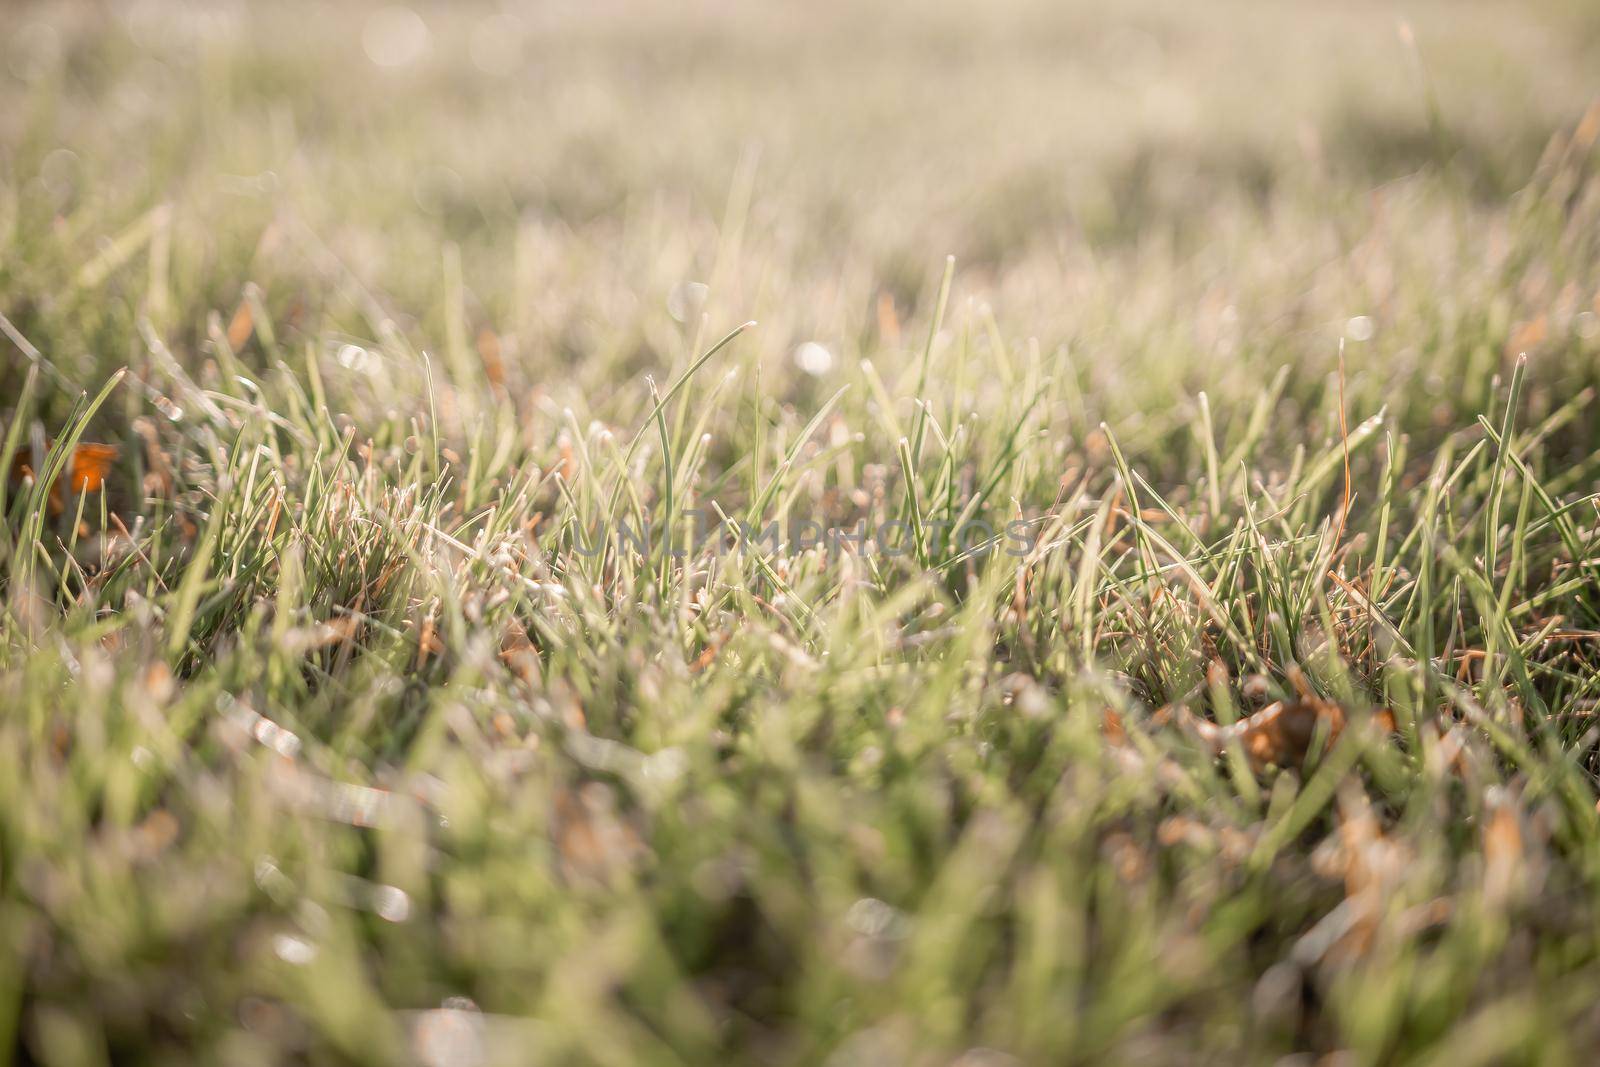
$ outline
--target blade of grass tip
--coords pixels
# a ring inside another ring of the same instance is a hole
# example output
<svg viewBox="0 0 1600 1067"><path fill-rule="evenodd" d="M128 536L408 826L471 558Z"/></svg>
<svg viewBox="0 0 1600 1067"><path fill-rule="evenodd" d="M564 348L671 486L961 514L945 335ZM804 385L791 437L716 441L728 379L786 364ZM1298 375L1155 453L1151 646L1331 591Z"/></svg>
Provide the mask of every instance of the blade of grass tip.
<svg viewBox="0 0 1600 1067"><path fill-rule="evenodd" d="M1513 589L1523 583L1526 569L1526 555L1529 542L1528 529L1533 495L1531 479L1521 477L1521 488L1507 569L1494 609L1499 628L1515 642L1516 634L1509 620L1509 609ZM1495 686L1499 686L1508 665L1505 661L1497 662L1491 654L1485 663L1484 680L1488 680L1492 664ZM1494 575L1490 574L1487 579L1492 583Z"/></svg>
<svg viewBox="0 0 1600 1067"><path fill-rule="evenodd" d="M171 205L160 204L143 214L103 247L101 251L78 271L74 278L73 287L79 292L96 288L113 272L125 263L149 241L158 229L170 220Z"/></svg>
<svg viewBox="0 0 1600 1067"><path fill-rule="evenodd" d="M681 433L675 436L686 442L678 463L678 470L688 479L692 473L691 458L702 448L712 417L718 411L717 404L724 390L739 377L739 368L729 369L719 381L713 384L701 403L694 405L699 411L693 424L686 435Z"/></svg>
<svg viewBox="0 0 1600 1067"><path fill-rule="evenodd" d="M1101 501L1093 516L1078 564L1073 591L1073 630L1081 636L1081 655L1085 661L1091 660L1095 641L1093 618L1095 578L1102 555L1102 537L1109 517L1110 501L1109 496Z"/></svg>
<svg viewBox="0 0 1600 1067"><path fill-rule="evenodd" d="M939 290L935 308L920 361L918 381L915 396L920 399L924 397L935 341L941 328L946 311L952 282L955 263L955 255L948 255ZM920 456L926 430L927 409L919 405L910 446L913 457Z"/></svg>
<svg viewBox="0 0 1600 1067"><path fill-rule="evenodd" d="M102 569L106 567L107 555L107 539L104 535L109 528L109 509L107 495L102 486L102 490L99 494L99 524L98 528L102 535L98 540L99 564ZM5 470L4 466L0 464L0 470Z"/></svg>
<svg viewBox="0 0 1600 1067"><path fill-rule="evenodd" d="M1378 601L1385 593L1388 583L1385 567L1387 562L1388 534L1395 495L1404 465L1408 442L1404 435L1397 440L1392 433L1386 436L1386 464L1382 484L1382 498L1380 504L1378 530L1374 545L1374 558L1368 590L1369 604Z"/></svg>
<svg viewBox="0 0 1600 1067"><path fill-rule="evenodd" d="M750 395L753 399L747 403L752 423L749 436L752 443L747 452L747 460L739 460L745 465L748 483L747 498L752 498L758 493L761 482L761 473L764 467L767 440L759 398L765 395L763 391L763 361L758 358L752 361ZM735 433L737 436L737 420Z"/></svg>
<svg viewBox="0 0 1600 1067"><path fill-rule="evenodd" d="M685 354L692 359L693 354L701 351L710 321L710 313L703 312L698 318L693 334L686 343ZM674 415L672 429L673 439L684 440L684 426L691 406L686 398L684 403L680 405ZM736 375L739 368L733 366L728 373Z"/></svg>
<svg viewBox="0 0 1600 1067"><path fill-rule="evenodd" d="M137 329L153 362L170 381L175 388L177 398L181 400L180 409L197 412L214 424L227 425L227 419L221 409L193 379L174 355L148 318L140 317L137 323ZM165 411L169 408L167 398L152 387L147 387L145 391L155 405ZM142 382L138 377L134 382Z"/></svg>
<svg viewBox="0 0 1600 1067"><path fill-rule="evenodd" d="M826 470L829 464L834 462L854 448L858 442L854 440L847 440L841 444L818 448L817 452L803 462L791 468L791 474L802 473L813 470ZM777 501L776 510L771 513L774 519L781 522L786 519L794 504L806 487L803 479L794 479L793 483Z"/></svg>
<svg viewBox="0 0 1600 1067"><path fill-rule="evenodd" d="M1440 559L1455 572L1458 581L1464 588L1482 622L1487 649L1492 653L1504 646L1508 667L1513 672L1520 694L1527 707L1538 713L1541 722L1548 716L1548 706L1533 686L1515 634L1506 616L1496 608L1496 594L1492 584L1492 576L1478 571L1466 558L1453 547L1453 539L1445 539L1440 546ZM1485 694L1500 699L1503 691L1492 687ZM1489 678L1490 672L1486 664L1485 678Z"/></svg>
<svg viewBox="0 0 1600 1067"><path fill-rule="evenodd" d="M604 443L611 466L618 478L619 500L621 495L626 495L634 520L641 530L650 524L642 501L632 480L626 477L626 469L621 451L613 439L608 438ZM574 449L587 469L591 461L587 448ZM570 499L570 491L563 482L561 486ZM604 522L610 522L611 515L604 517ZM583 479L585 484L594 479Z"/></svg>
<svg viewBox="0 0 1600 1067"><path fill-rule="evenodd" d="M700 356L676 378L666 392L656 400L644 423L634 434L623 457L623 478L613 490L606 507L606 521L613 515L622 491L622 484L648 429L672 402L699 370L744 332L759 325L755 320L750 320L736 327L720 339Z"/></svg>
<svg viewBox="0 0 1600 1067"><path fill-rule="evenodd" d="M1140 487L1155 501L1156 505L1184 534L1197 552L1202 561L1209 559L1210 555L1205 544L1189 523L1144 476L1136 471L1130 471Z"/></svg>
<svg viewBox="0 0 1600 1067"><path fill-rule="evenodd" d="M1416 636L1412 639L1417 652L1417 665L1423 704L1432 700L1434 680L1430 661L1436 650L1436 617L1433 602L1435 595L1435 562L1439 555L1436 533L1440 500L1443 495L1450 454L1447 447L1439 456L1431 473L1422 513L1415 527L1420 539L1416 587L1407 612L1413 608L1417 611Z"/></svg>
<svg viewBox="0 0 1600 1067"><path fill-rule="evenodd" d="M1198 402L1200 419L1198 429L1205 455L1208 489L1208 500L1211 510L1211 520L1213 524L1220 522L1221 510L1221 490L1219 482L1219 463L1212 416L1208 396L1204 390L1198 393Z"/></svg>
<svg viewBox="0 0 1600 1067"><path fill-rule="evenodd" d="M807 621L814 621L815 612L774 569L760 553L758 546L753 546L742 530L740 524L728 516L716 501L711 501L711 505L721 519L724 529L732 536L736 548L748 550L754 548L749 554L763 575L785 598L802 612Z"/></svg>
<svg viewBox="0 0 1600 1067"><path fill-rule="evenodd" d="M330 443L337 439L338 432L334 425L315 343L307 342L305 349L305 365L313 409L312 414L315 429L320 439L325 436Z"/></svg>
<svg viewBox="0 0 1600 1067"><path fill-rule="evenodd" d="M72 393L80 391L77 383L66 375L27 338L4 314L0 312L0 333L7 337L30 362L33 366L40 369L64 389ZM160 395L136 378L134 380L152 397Z"/></svg>
<svg viewBox="0 0 1600 1067"><path fill-rule="evenodd" d="M89 492L85 490L75 494L75 512L68 536L67 553L68 561L76 565L75 555L79 539L79 531L82 527L82 522Z"/></svg>
<svg viewBox="0 0 1600 1067"><path fill-rule="evenodd" d="M905 435L894 413L894 404L874 365L870 359L861 359L860 366L863 376L866 380L873 398L877 403L877 414L881 425L892 439L897 439Z"/></svg>
<svg viewBox="0 0 1600 1067"><path fill-rule="evenodd" d="M264 293L260 285L254 282L249 282L244 287L243 298L251 314L254 334L263 351L267 355L269 363L274 363L282 358L271 317L265 305Z"/></svg>
<svg viewBox="0 0 1600 1067"><path fill-rule="evenodd" d="M911 519L914 549L919 565L926 566L927 562L924 545L923 520L917 490L917 483L913 466L913 452L906 438L900 438L897 448L906 488L906 507Z"/></svg>
<svg viewBox="0 0 1600 1067"><path fill-rule="evenodd" d="M752 319L736 327L723 337L685 369L656 403L643 426L636 432L625 454L626 463L631 464L649 424L653 422L659 412L672 402L694 375L714 356L744 332L759 325Z"/></svg>
<svg viewBox="0 0 1600 1067"><path fill-rule="evenodd" d="M66 468L72 454L87 429L89 422L107 400L112 392L128 373L127 368L122 368L113 373L95 397L79 410L69 422L66 432L59 437L49 451L49 455L40 473L39 485L47 487L55 482Z"/></svg>
<svg viewBox="0 0 1600 1067"><path fill-rule="evenodd" d="M673 450L664 414L653 378L648 378L647 382L650 395L655 403L653 414L661 439L664 484L663 493L664 513L661 521L664 537L659 560L658 593L665 597L671 554L674 517L674 480L675 476Z"/></svg>
<svg viewBox="0 0 1600 1067"><path fill-rule="evenodd" d="M1004 338L991 305L985 304L982 309L983 324L996 365L996 370L1001 383L1007 386L1013 385L1015 378L1015 371L1012 365Z"/></svg>
<svg viewBox="0 0 1600 1067"><path fill-rule="evenodd" d="M1514 450L1507 453L1509 462L1517 468L1520 477L1527 482L1546 513L1546 519L1555 529L1576 566L1582 568L1591 580L1600 580L1600 574L1581 543L1569 512L1575 508L1576 502L1558 506L1554 497L1535 476ZM1485 431L1488 438L1500 445L1499 432L1480 414L1478 421Z"/></svg>
<svg viewBox="0 0 1600 1067"><path fill-rule="evenodd" d="M982 487L967 503L952 524L952 528L959 529L986 503L1002 479L1010 473L1021 453L1023 430L1034 410L1044 396L1043 391L1036 391L1026 408L1017 420L1014 428L992 471Z"/></svg>
<svg viewBox="0 0 1600 1067"><path fill-rule="evenodd" d="M1239 653L1242 659L1254 665L1259 669L1264 669L1253 646L1245 634L1239 630L1190 562L1156 530L1146 528L1145 535L1173 561L1171 568L1162 567L1161 572L1172 569L1176 570L1190 588L1201 608L1215 622Z"/></svg>
<svg viewBox="0 0 1600 1067"><path fill-rule="evenodd" d="M440 461L439 425L431 357L424 351L422 356L429 410L429 428L431 443L431 457L432 461L431 480L437 481L441 469Z"/></svg>
<svg viewBox="0 0 1600 1067"><path fill-rule="evenodd" d="M455 403L469 419L476 411L476 389L481 364L475 366L468 342L466 327L465 292L460 247L453 242L445 244L442 264L446 347L446 357L452 383Z"/></svg>
<svg viewBox="0 0 1600 1067"><path fill-rule="evenodd" d="M1511 435L1525 377L1527 358L1525 353L1518 358L1513 371L1507 403L1496 445L1495 461L1491 478L1491 493L1485 521L1486 553L1486 572L1491 580L1496 570L1500 546L1499 525L1504 492L1505 469L1511 445Z"/></svg>
<svg viewBox="0 0 1600 1067"><path fill-rule="evenodd" d="M792 468L800 452L850 387L847 383L835 392L818 410L804 427L757 498L753 501L748 514L748 521L755 522L759 520L762 512L780 490L783 480Z"/></svg>
<svg viewBox="0 0 1600 1067"><path fill-rule="evenodd" d="M64 431L49 450L40 466L29 503L29 513L22 524L25 535L18 540L19 561L25 569L31 566L33 549L42 538L51 487L61 478L92 418L127 374L127 368L121 368L112 375L94 398L86 404L80 399Z"/></svg>
<svg viewBox="0 0 1600 1067"><path fill-rule="evenodd" d="M1456 439L1452 437L1446 439L1439 448L1434 469L1430 467L1429 490L1438 499L1446 498L1467 470L1471 469L1480 452L1484 452L1488 444L1487 437L1478 441L1458 460L1452 472L1450 465L1454 458ZM1421 525L1413 523L1395 554L1396 559L1403 557L1420 542L1424 531Z"/></svg>
<svg viewBox="0 0 1600 1067"><path fill-rule="evenodd" d="M481 439L486 428L483 422L475 420L471 426L467 460L468 464L462 485L461 507L463 515L472 513L476 509L479 480L482 475L482 469L487 461L488 447Z"/></svg>
<svg viewBox="0 0 1600 1067"><path fill-rule="evenodd" d="M1269 427L1273 415L1288 379L1289 365L1282 365L1267 387L1258 397L1242 439L1223 464L1228 470L1239 470L1240 491L1249 486L1249 472L1248 461Z"/></svg>
<svg viewBox="0 0 1600 1067"><path fill-rule="evenodd" d="M1329 559L1331 564L1343 539L1351 503L1350 437L1347 423L1345 341L1341 336L1338 351L1338 391L1339 409L1338 413L1341 438L1343 467L1343 494L1338 524L1330 552Z"/></svg>
<svg viewBox="0 0 1600 1067"><path fill-rule="evenodd" d="M1149 581L1155 583L1160 570L1144 524L1136 486L1131 470L1109 425L1102 421L1099 428L1105 436L1113 455L1127 497L1130 520Z"/></svg>
<svg viewBox="0 0 1600 1067"><path fill-rule="evenodd" d="M974 315L970 297L967 302L967 313L963 316L955 351L954 367L943 375L947 400L946 422L951 428L951 438L956 434L960 421L961 398L966 389L973 347L972 324ZM948 452L949 445L947 441L944 446ZM934 418L934 413L929 411L930 418Z"/></svg>
<svg viewBox="0 0 1600 1067"><path fill-rule="evenodd" d="M9 473L12 469L13 461L20 447L23 426L27 423L33 404L39 373L39 365L35 363L29 367L15 405L12 419L0 448L0 520L8 514ZM0 529L9 547L10 525L0 521Z"/></svg>

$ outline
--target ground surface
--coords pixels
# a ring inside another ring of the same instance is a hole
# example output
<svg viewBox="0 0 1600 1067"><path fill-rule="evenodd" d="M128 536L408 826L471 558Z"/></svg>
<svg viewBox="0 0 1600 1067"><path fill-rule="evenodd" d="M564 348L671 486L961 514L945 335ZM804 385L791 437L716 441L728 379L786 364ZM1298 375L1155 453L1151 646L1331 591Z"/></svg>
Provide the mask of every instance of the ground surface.
<svg viewBox="0 0 1600 1067"><path fill-rule="evenodd" d="M0 583L0 1061L55 1063L1233 1063L1342 1052L1341 1063L1586 1062L1600 1038L1600 602L1600 188L1599 23L1588 3L1251 4L805 3L443 5L145 3L9 4L0 36Z"/></svg>

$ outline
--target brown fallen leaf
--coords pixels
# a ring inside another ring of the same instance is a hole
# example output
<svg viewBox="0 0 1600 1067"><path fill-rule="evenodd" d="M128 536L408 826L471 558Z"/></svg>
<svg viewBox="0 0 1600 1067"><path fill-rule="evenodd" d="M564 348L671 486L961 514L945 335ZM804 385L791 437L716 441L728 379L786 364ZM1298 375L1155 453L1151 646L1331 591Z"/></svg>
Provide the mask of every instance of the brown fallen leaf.
<svg viewBox="0 0 1600 1067"><path fill-rule="evenodd" d="M483 365L486 376L492 385L501 389L505 388L506 378L506 371L502 353L502 344L499 336L491 327L485 326L478 332L476 339L476 347Z"/></svg>
<svg viewBox="0 0 1600 1067"><path fill-rule="evenodd" d="M519 679L530 684L537 684L540 676L540 664L538 650L520 622L514 619L510 623L502 639L499 658Z"/></svg>
<svg viewBox="0 0 1600 1067"><path fill-rule="evenodd" d="M893 296L885 291L881 291L878 296L876 307L876 313L879 335L886 347L893 349L899 346L901 338L900 323Z"/></svg>
<svg viewBox="0 0 1600 1067"><path fill-rule="evenodd" d="M1126 733L1120 716L1113 708L1107 707L1102 710L1102 732L1108 742L1114 746L1120 746L1126 743Z"/></svg>
<svg viewBox="0 0 1600 1067"><path fill-rule="evenodd" d="M1499 796L1490 801L1491 813L1483 828L1483 854L1484 858L1483 881L1485 898L1492 906L1502 906L1515 894L1524 860L1523 837L1514 805L1509 797Z"/></svg>
<svg viewBox="0 0 1600 1067"><path fill-rule="evenodd" d="M80 443L74 448L61 478L50 489L48 505L51 515L58 515L66 508L62 488L62 482L73 495L101 491L121 450L116 444ZM11 475L14 485L39 476L31 447L23 447L15 454Z"/></svg>
<svg viewBox="0 0 1600 1067"><path fill-rule="evenodd" d="M1303 765L1320 727L1326 730L1325 747L1331 747L1347 727L1348 719L1343 709L1335 703L1307 694L1295 699L1275 702L1248 716L1226 726L1197 717L1183 705L1176 706L1170 714L1182 727L1195 736L1215 754L1221 754L1232 742L1238 742L1254 768L1259 770L1269 765L1298 768ZM1394 720L1391 712L1383 710L1374 713L1373 722L1384 732L1394 732Z"/></svg>
<svg viewBox="0 0 1600 1067"><path fill-rule="evenodd" d="M241 300L226 329L226 339L231 349L236 353L247 343L254 331L254 320L250 300Z"/></svg>

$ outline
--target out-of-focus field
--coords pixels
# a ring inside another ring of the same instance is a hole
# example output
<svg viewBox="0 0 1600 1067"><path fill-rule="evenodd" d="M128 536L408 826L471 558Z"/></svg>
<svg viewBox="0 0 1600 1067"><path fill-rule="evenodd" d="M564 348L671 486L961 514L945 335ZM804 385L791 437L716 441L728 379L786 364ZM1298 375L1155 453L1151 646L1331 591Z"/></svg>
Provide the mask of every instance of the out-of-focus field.
<svg viewBox="0 0 1600 1067"><path fill-rule="evenodd" d="M1600 16L1588 2L1188 3L199 3L7 3L0 28L0 1063L786 1063L959 1065L1093 1062L1580 1063L1600 1041L1600 506L1600 108Z"/></svg>

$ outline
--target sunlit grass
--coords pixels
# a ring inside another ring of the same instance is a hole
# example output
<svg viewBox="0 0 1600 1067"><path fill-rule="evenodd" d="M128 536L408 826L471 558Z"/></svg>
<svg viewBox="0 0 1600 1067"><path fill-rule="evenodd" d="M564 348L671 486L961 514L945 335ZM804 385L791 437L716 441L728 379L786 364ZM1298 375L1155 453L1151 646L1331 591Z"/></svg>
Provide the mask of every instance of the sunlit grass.
<svg viewBox="0 0 1600 1067"><path fill-rule="evenodd" d="M1581 1062L1600 1037L1600 819L1595 778L1600 694L1600 213L1592 15L1553 4L1537 27L1511 5L1421 5L1405 28L1380 8L1067 7L997 6L570 8L135 5L112 20L85 5L25 6L0 61L0 326L0 1058L15 1062L773 1063L1254 1062L1343 1051L1355 1062Z"/></svg>

